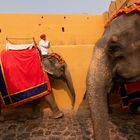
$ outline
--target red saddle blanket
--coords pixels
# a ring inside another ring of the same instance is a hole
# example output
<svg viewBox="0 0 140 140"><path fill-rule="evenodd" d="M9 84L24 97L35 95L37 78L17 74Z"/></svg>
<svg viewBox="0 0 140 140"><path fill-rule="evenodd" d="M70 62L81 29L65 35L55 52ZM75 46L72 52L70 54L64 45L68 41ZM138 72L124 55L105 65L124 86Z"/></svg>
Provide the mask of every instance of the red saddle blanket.
<svg viewBox="0 0 140 140"><path fill-rule="evenodd" d="M37 50L34 48L32 49L20 50L3 50L0 55L0 89L1 93L0 96L2 100L2 106L5 107L15 107L22 104L27 102L41 97L49 93L51 89L50 84L48 77L42 68L39 55Z"/></svg>

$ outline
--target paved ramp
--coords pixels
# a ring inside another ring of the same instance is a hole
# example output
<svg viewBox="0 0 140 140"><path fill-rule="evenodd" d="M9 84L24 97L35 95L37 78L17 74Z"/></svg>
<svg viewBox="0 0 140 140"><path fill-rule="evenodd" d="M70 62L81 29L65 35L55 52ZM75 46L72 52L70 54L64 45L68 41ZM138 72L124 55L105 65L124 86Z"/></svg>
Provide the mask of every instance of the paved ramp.
<svg viewBox="0 0 140 140"><path fill-rule="evenodd" d="M92 126L92 122L89 108L87 102L84 100L80 105L77 111L73 112L69 110L64 110L65 117L58 119L55 120L50 117L52 115L50 111L47 107L43 110L43 114L41 113L39 118L33 120L29 117L31 113L31 108L29 105L23 108L23 107L8 111L5 111L4 114L7 119L7 121L3 122L0 123L0 140L94 140L93 135L94 137L94 132ZM109 124L110 128L110 134L111 140L139 140L140 138L140 114L135 115L133 114L127 113L121 110L116 106L113 106L113 112L110 116L110 120Z"/></svg>

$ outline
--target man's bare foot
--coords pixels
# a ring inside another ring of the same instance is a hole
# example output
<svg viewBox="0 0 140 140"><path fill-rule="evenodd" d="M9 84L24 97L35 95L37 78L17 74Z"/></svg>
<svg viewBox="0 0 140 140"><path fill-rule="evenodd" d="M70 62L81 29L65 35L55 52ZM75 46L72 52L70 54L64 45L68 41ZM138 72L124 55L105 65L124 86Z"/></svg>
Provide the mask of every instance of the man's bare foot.
<svg viewBox="0 0 140 140"><path fill-rule="evenodd" d="M54 112L52 117L53 119L57 119L63 117L64 115L64 113L60 111L56 111L58 112Z"/></svg>

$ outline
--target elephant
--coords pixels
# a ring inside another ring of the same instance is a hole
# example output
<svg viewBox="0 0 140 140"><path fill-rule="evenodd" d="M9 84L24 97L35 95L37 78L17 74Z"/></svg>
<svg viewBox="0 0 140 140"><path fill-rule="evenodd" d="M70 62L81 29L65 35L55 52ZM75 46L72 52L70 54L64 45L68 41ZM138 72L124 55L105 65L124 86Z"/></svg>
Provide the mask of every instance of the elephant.
<svg viewBox="0 0 140 140"><path fill-rule="evenodd" d="M49 76L49 79L53 78L54 79L60 79L64 81L64 83L65 81L69 90L68 94L71 100L72 109L74 108L75 100L75 92L72 80L71 75L68 69L68 67L66 63L62 58L61 56L56 53L52 53L49 55L44 57L41 62L42 64L42 68L43 66L44 71L46 71ZM54 113L53 119L54 118L58 118L63 116L63 114L59 109L57 105L54 97L53 94L48 94L50 95L45 96L45 100L48 102L51 109ZM33 101L33 118L37 118L36 117L38 113L38 101Z"/></svg>
<svg viewBox="0 0 140 140"><path fill-rule="evenodd" d="M61 56L56 53L53 53L48 56L42 59L42 65L44 69L49 75L50 78L59 79L60 79L66 82L67 86L69 90L68 94L71 100L72 109L73 107L74 109L75 99L75 92L72 80L71 75L69 71L68 67L66 63Z"/></svg>
<svg viewBox="0 0 140 140"><path fill-rule="evenodd" d="M42 69L43 67L44 71L46 71L49 76L49 78L55 78L60 79L66 82L67 85L69 90L68 94L71 100L72 108L72 109L74 108L75 100L75 92L72 80L71 75L68 69L68 67L66 63L58 54L54 53L52 53L52 54L46 57L41 60L42 65ZM59 118L63 116L63 114L59 109L57 105L53 94L51 93L44 97L47 102L49 105L53 113L53 114L52 118L56 119ZM35 119L36 118L39 116L39 103L40 99L37 99L32 101L32 109L31 118ZM0 120L4 120L3 116L1 114L1 108L0 110ZM59 56L59 60L58 58ZM55 57L56 56L58 57Z"/></svg>
<svg viewBox="0 0 140 140"><path fill-rule="evenodd" d="M93 120L93 128L95 132L94 134L95 140L109 140L108 112L107 101L107 94L111 91L113 86L116 85L121 84L125 84L139 81L140 79L140 61L139 63L140 57L140 15L138 12L134 12L130 14L125 14L123 13L113 19L108 25L105 29L102 35L96 43L93 52L87 75L86 88L88 101L90 106L92 118Z"/></svg>

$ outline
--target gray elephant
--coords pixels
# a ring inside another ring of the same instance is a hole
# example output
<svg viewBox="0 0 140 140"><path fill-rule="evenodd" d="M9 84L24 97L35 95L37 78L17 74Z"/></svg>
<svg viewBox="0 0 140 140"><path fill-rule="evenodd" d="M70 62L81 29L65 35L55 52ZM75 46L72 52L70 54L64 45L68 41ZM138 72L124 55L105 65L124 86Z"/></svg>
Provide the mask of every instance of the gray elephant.
<svg viewBox="0 0 140 140"><path fill-rule="evenodd" d="M51 54L46 57L42 59L42 64L43 68L48 74L50 79L52 78L64 80L62 81L66 82L67 86L69 90L68 94L71 100L72 108L74 107L75 101L75 92L72 80L71 75L69 71L66 63L62 58L61 56L56 53L53 53ZM59 109L57 105L54 97L53 94L50 94L45 96L45 100L49 103L49 105L53 113L54 113L53 118L58 118L63 116L63 114ZM38 101L34 100L36 101L33 101L33 112L32 117L35 118L37 117L38 113Z"/></svg>
<svg viewBox="0 0 140 140"><path fill-rule="evenodd" d="M128 14L121 14L117 17L115 18L109 23L100 39L97 42L93 51L93 55L91 61L89 69L87 76L87 94L91 111L93 121L93 125L95 133L95 140L109 140L109 136L108 121L109 117L108 116L107 97L107 93L109 93L111 89L114 84L123 84L127 83L136 82L140 80L140 24L140 14L136 12L133 11L133 13L126 15Z"/></svg>
<svg viewBox="0 0 140 140"><path fill-rule="evenodd" d="M68 94L71 100L72 108L74 107L75 101L75 92L72 80L71 75L69 71L68 67L66 63L62 58L61 56L56 53L53 53L47 57L43 59L42 60L42 64L45 71L47 71L47 74L48 72L50 78L59 79L64 80L62 81L66 82L67 86L69 90Z"/></svg>
<svg viewBox="0 0 140 140"><path fill-rule="evenodd" d="M72 106L73 109L75 102L75 92L71 76L66 63L65 62L60 56L55 53L53 53L53 54L47 57L42 59L42 65L44 69L49 75L50 78L55 78L60 79L65 81L67 85L69 90L68 94L71 100ZM59 109L57 105L54 97L52 93L50 93L44 97L47 102L49 105L53 113L53 115L52 117L56 119L62 117L63 115L63 114ZM41 99L37 99L32 101L32 112L31 117L33 118L37 118L39 115L39 100ZM0 111L0 120L4 120L3 116L1 114L1 109Z"/></svg>

